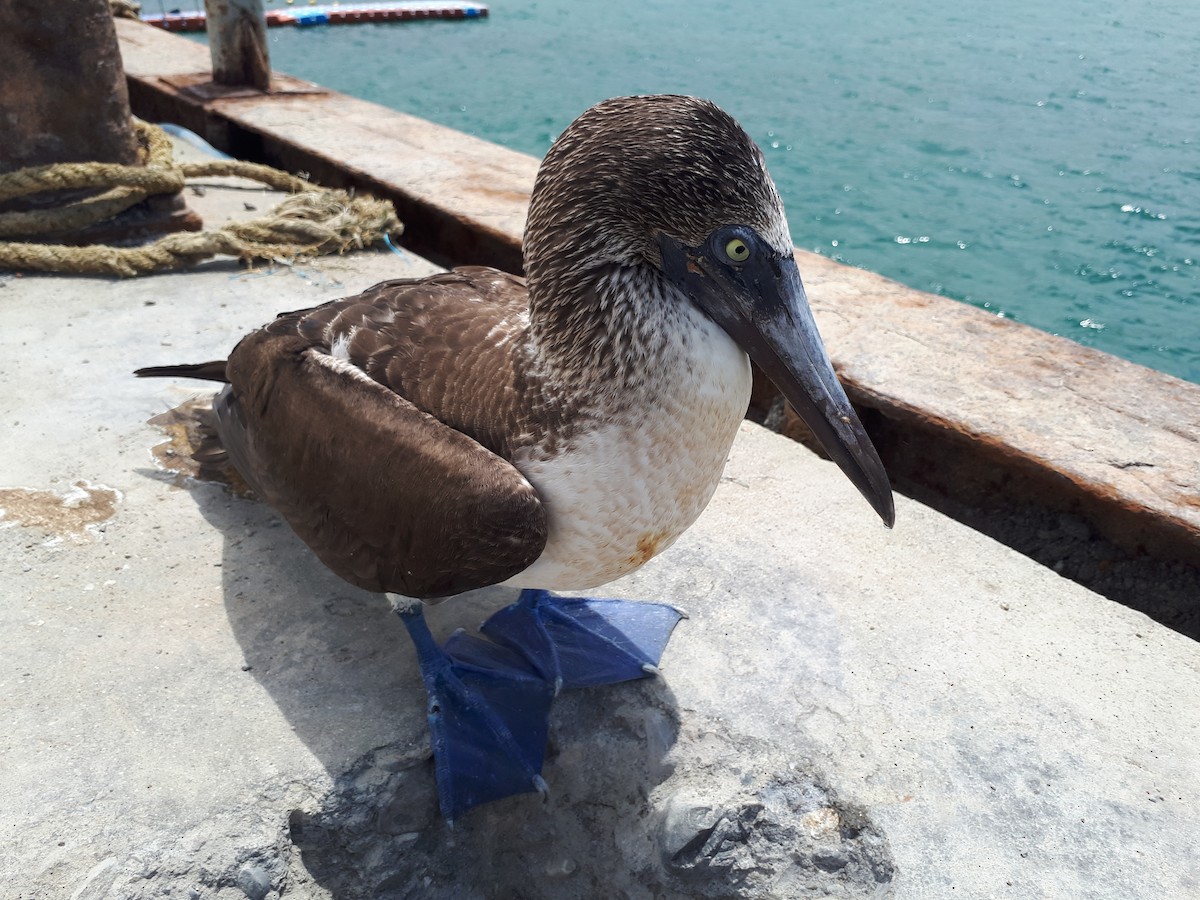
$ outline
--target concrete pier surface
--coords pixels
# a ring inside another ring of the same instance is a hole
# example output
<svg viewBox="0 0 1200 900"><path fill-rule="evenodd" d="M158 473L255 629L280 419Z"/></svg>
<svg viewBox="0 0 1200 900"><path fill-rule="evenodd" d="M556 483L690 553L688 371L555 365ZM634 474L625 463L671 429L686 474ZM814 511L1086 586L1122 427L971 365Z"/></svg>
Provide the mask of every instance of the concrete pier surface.
<svg viewBox="0 0 1200 900"><path fill-rule="evenodd" d="M269 508L218 485L177 474L187 463L150 418L206 390L192 383L132 378L136 366L215 359L273 314L355 292L379 280L432 270L413 255L368 253L252 272L218 260L193 272L127 281L0 275L2 377L0 465L0 625L0 895L18 900L148 900L152 898L760 898L773 897L1184 898L1200 896L1200 645L902 496L895 531L886 531L836 468L790 440L748 423L741 430L716 498L694 528L658 559L604 593L669 601L687 609L654 680L564 695L552 711L548 803L527 795L475 810L450 829L437 816L420 678L403 628L382 599L350 588L325 570ZM516 592L497 587L452 600L429 613L436 634L473 627ZM271 205L264 192L213 187L188 202L211 222Z"/></svg>

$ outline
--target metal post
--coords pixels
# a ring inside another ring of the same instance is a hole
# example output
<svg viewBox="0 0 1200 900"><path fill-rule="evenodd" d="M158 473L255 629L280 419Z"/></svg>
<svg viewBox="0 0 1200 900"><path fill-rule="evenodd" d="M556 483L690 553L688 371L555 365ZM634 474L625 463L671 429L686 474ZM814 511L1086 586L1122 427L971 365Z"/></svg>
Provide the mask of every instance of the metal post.
<svg viewBox="0 0 1200 900"><path fill-rule="evenodd" d="M49 163L89 161L134 164L138 161L138 147L131 124L129 100L108 0L60 0L49 8L43 0L0 0L0 121L0 172Z"/></svg>
<svg viewBox="0 0 1200 900"><path fill-rule="evenodd" d="M213 81L222 85L250 87L264 92L270 89L270 65L267 45L265 17L261 0L205 0L207 22L206 26L212 59Z"/></svg>
<svg viewBox="0 0 1200 900"><path fill-rule="evenodd" d="M58 0L49 7L44 0L0 0L0 175L31 166L93 162L139 165L142 155L133 127L125 75L108 0ZM38 233L17 239L78 243L135 239L164 232L202 227L199 218L187 209L180 193L150 196L114 217L80 229ZM0 214L50 211L103 191L103 187L49 191L0 201Z"/></svg>

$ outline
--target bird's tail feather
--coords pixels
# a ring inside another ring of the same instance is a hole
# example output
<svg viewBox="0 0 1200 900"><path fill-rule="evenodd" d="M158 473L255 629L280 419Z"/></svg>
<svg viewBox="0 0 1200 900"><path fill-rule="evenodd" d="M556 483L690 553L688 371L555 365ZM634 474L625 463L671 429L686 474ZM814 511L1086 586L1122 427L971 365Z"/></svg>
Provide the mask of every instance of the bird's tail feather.
<svg viewBox="0 0 1200 900"><path fill-rule="evenodd" d="M133 373L139 377L183 377L227 383L228 379L226 375L226 360L217 360L204 363L145 367L137 370Z"/></svg>

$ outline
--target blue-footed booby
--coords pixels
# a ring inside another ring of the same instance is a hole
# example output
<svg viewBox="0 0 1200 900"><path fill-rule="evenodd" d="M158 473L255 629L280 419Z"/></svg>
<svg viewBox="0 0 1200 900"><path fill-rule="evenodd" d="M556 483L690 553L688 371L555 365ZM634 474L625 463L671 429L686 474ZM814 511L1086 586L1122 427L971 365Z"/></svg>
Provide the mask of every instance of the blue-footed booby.
<svg viewBox="0 0 1200 900"><path fill-rule="evenodd" d="M199 377L225 383L213 401L216 432L230 462L331 570L354 585L390 595L416 646L425 684L441 806L449 819L480 803L545 787L541 775L549 706L558 688L616 682L653 673L680 613L666 604L556 596L548 592L588 590L631 572L671 545L698 516L714 492L750 396L752 358L777 385L825 449L889 526L895 516L887 474L834 373L807 305L781 201L759 148L733 118L710 102L684 95L609 99L582 113L553 144L536 175L524 241L525 280L495 269L468 267L424 278L383 282L356 296L285 314L241 340L226 361L140 369L138 375ZM423 622L421 604L494 583L522 587L519 600L484 623L484 638L459 633L439 647Z"/></svg>

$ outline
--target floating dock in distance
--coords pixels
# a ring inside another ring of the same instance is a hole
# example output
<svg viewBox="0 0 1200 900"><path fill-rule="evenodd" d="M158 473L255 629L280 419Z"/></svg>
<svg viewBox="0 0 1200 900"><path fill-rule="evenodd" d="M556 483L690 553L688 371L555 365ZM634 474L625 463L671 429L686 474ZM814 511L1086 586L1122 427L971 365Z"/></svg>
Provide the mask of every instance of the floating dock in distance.
<svg viewBox="0 0 1200 900"><path fill-rule="evenodd" d="M353 24L357 23L449 19L470 19L487 17L490 9L484 4L460 2L451 2L349 3L314 4L305 6L291 5L283 9L267 9L264 14L268 28L292 25L302 27L329 24ZM201 9L189 11L174 10L169 13L145 14L140 17L143 22L174 32L200 32L206 30L206 15Z"/></svg>

